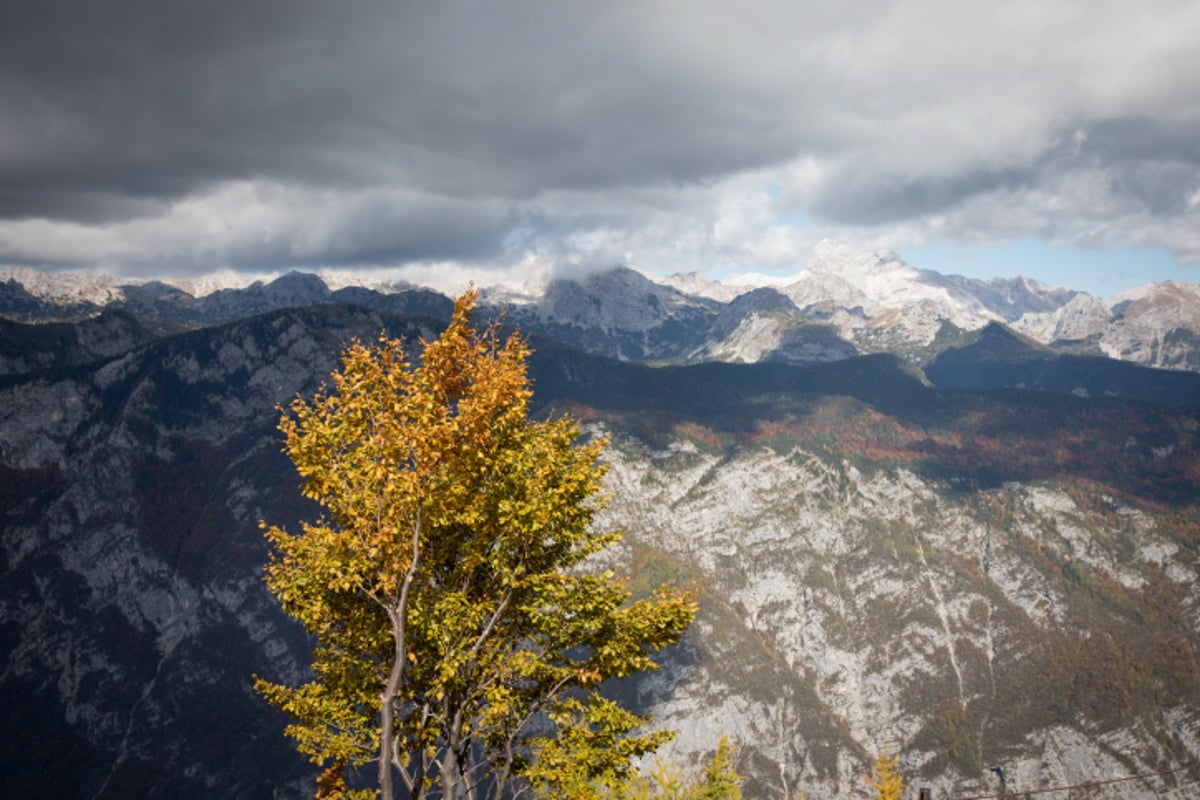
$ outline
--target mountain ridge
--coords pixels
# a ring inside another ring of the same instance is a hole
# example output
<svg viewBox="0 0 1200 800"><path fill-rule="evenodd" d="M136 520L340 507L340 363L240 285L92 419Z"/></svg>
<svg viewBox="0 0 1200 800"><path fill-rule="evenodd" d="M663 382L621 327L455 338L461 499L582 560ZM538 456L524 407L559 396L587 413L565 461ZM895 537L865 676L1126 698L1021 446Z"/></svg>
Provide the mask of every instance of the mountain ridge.
<svg viewBox="0 0 1200 800"><path fill-rule="evenodd" d="M979 280L918 269L893 253L865 253L827 240L818 244L802 270L785 278L733 276L721 283L698 275L657 278L624 266L517 287L483 285L483 303L529 329L559 337L590 351L635 360L674 364L700 360L816 362L848 357L858 352L891 352L923 364L937 355L947 324L960 331L975 331L996 320L1063 352L1112 358L1167 369L1200 371L1200 286L1169 281L1118 294L1109 305L1084 293L1023 278ZM232 272L201 279L156 279L127 282L99 274L58 275L12 268L0 271L0 314L16 320L79 319L107 308L125 309L164 332L229 321L271 309L329 302L355 304L395 312L446 313L448 297L391 277L339 272L282 274L265 283ZM767 290L789 299L794 309L738 309L746 295Z"/></svg>

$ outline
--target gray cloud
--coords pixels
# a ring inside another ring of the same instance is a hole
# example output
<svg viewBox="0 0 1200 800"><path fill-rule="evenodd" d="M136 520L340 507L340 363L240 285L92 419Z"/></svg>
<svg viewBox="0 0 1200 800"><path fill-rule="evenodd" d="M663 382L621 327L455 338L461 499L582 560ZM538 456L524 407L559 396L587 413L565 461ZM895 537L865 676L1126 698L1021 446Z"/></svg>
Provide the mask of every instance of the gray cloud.
<svg viewBox="0 0 1200 800"><path fill-rule="evenodd" d="M794 3L508 3L258 0L237 3L45 0L0 6L0 262L60 265L107 264L132 270L282 267L291 264L392 264L446 260L516 263L530 254L584 259L587 248L671 267L797 259L808 235L793 235L777 220L799 213L826 232L910 242L937 236L1038 236L1161 245L1194 260L1200 203L1200 52L1193 45L1200 13L1191 1L972 4L926 0L826 8Z"/></svg>

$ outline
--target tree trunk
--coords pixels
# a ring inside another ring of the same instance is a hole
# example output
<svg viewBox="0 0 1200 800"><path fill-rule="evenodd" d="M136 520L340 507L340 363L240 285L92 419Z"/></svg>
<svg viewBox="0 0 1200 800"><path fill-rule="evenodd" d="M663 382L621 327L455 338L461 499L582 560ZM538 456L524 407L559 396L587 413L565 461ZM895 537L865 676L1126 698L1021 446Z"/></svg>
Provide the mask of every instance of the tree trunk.
<svg viewBox="0 0 1200 800"><path fill-rule="evenodd" d="M442 800L457 800L458 794L458 771L457 754L452 747L447 747L445 756L443 757L441 770L442 774L443 796Z"/></svg>
<svg viewBox="0 0 1200 800"><path fill-rule="evenodd" d="M405 665L404 631L398 615L392 614L392 620L395 649L394 662L390 672L388 681L381 695L380 742L378 776L381 796L381 800L394 800L392 753L393 746L395 702Z"/></svg>
<svg viewBox="0 0 1200 800"><path fill-rule="evenodd" d="M442 800L461 800L465 782L463 772L466 765L466 754L462 752L465 743L462 734L463 716L464 708L451 694L445 700L443 707L443 716L447 720L446 741L446 749L441 766L443 793Z"/></svg>
<svg viewBox="0 0 1200 800"><path fill-rule="evenodd" d="M379 764L379 779L381 800L394 800L392 755L393 747L395 700L407 667L406 661L408 657L406 631L408 599L410 590L420 562L420 534L422 527L423 507L418 503L415 520L412 528L411 545L412 550L411 561L407 567L398 600L386 608L392 628L394 647L394 659L387 684L381 695L381 722Z"/></svg>

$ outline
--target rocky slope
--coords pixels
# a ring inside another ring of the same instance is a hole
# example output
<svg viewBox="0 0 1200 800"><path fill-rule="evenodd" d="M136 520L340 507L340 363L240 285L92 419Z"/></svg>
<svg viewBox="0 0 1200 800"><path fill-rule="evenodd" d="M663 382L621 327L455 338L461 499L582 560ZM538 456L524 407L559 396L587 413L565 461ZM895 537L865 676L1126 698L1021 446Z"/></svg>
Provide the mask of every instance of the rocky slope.
<svg viewBox="0 0 1200 800"><path fill-rule="evenodd" d="M1078 296L1061 308L1046 312L1029 313L1014 321L1014 327L1043 342L1069 351L1110 357L1152 367L1200 372L1200 328L1196 325L1200 315L1200 286L1167 281L1116 295L1110 307L1085 295Z"/></svg>
<svg viewBox="0 0 1200 800"><path fill-rule="evenodd" d="M316 313L292 311L216 329L160 339L90 363L0 379L0 516L3 548L0 552L0 690L10 730L0 754L0 794L9 797L254 797L307 796L299 787L311 771L282 738L283 723L251 691L251 674L259 672L295 679L305 670L304 638L265 592L258 574L267 552L255 528L260 518L292 520L305 511L294 476L279 455L275 406L301 391L310 391L334 367L338 345L352 336L375 337L383 324L377 316L325 308ZM88 359L63 356L64 364Z"/></svg>
<svg viewBox="0 0 1200 800"><path fill-rule="evenodd" d="M607 557L643 587L670 578L700 588L704 611L685 644L664 656L664 670L618 688L680 733L671 754L688 764L727 734L739 743L749 798L864 796L860 775L883 744L899 754L910 781L934 786L936 798L997 789L989 767L1003 765L1011 788L1031 789L1194 764L1200 753L1199 461L1197 408L1030 392L938 391L901 360L879 354L805 367L763 363L654 368L590 355L541 339L531 367L542 414L569 409L612 438L608 523L626 528L627 542ZM64 329L24 329L29 353L54 352L55 361L0 376L0 694L11 725L0 755L0 795L114 797L304 797L312 769L291 752L279 718L249 691L251 673L292 681L304 670L307 644L267 595L258 575L266 554L256 521L289 522L315 513L296 496L297 479L279 450L275 405L312 388L332 369L340 343L387 328L408 337L434 335L436 322L326 304L155 339L93 337ZM1184 798L1186 788L1137 783L1124 797ZM761 295L757 312L789 311L777 296Z"/></svg>
<svg viewBox="0 0 1200 800"><path fill-rule="evenodd" d="M34 326L19 324L0 318L0 375L19 374L43 370L75 366L117 356L151 340L153 336L130 314L120 311L107 311L78 323L50 323Z"/></svg>
<svg viewBox="0 0 1200 800"><path fill-rule="evenodd" d="M532 331L591 353L632 361L685 364L706 361L749 363L764 361L805 364L839 360L857 355L857 348L837 335L835 328L809 320L784 294L769 288L751 290L724 302L689 294L651 280L634 270L620 268L576 280L551 281L541 302L526 306L501 307L506 319L524 330Z"/></svg>
<svg viewBox="0 0 1200 800"><path fill-rule="evenodd" d="M1032 790L1152 772L1192 764L1197 756L1196 561L1195 546L1139 505L1054 484L1007 481L997 488L958 494L908 468L860 470L804 446L741 446L717 453L685 440L661 450L621 439L611 457L615 503L607 521L624 526L657 556L632 551L630 560L661 558L704 587L706 603L688 652L647 688L662 725L682 731L673 752L685 759L724 733L743 743L749 797L781 797L801 789L807 797L861 797L864 761L885 747L898 754L910 784L932 786L937 797L998 791L991 767L1002 765L1010 790ZM1194 786L1150 781L1122 785L1122 798L1189 797Z"/></svg>
<svg viewBox="0 0 1200 800"><path fill-rule="evenodd" d="M937 386L951 388L1001 388L1034 390L1070 394L1086 397L1126 397L1173 405L1200 405L1200 375L1190 372L1155 369L1105 357L1066 354L1041 346L998 323L991 323L976 334L970 344L947 348L924 367L924 374Z"/></svg>

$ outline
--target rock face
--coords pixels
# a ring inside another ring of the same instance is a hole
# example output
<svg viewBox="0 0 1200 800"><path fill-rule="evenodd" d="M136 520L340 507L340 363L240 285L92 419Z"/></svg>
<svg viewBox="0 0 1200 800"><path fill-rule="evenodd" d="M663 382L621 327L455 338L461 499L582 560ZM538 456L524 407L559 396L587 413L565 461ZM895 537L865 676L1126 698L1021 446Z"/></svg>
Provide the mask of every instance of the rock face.
<svg viewBox="0 0 1200 800"><path fill-rule="evenodd" d="M656 283L634 270L619 268L578 280L560 280L550 283L541 302L533 307L507 308L508 319L522 327L591 353L627 360L666 363L694 363L700 361L818 363L848 358L859 352L830 326L807 319L786 296L770 288L756 289L723 302L687 293L669 285Z"/></svg>
<svg viewBox="0 0 1200 800"><path fill-rule="evenodd" d="M1001 765L1014 792L1168 769L1200 758L1200 507L1199 408L1029 391L938 390L900 358L878 354L801 367L776 363L652 367L589 355L546 340L530 362L540 409L572 408L596 432L608 432L611 502L602 523L626 529L626 542L605 557L643 586L674 579L701 592L702 615L682 646L663 655L663 670L615 688L681 734L670 755L693 764L726 733L739 743L747 797L866 797L861 775L883 745L900 755L910 783L932 785L937 797L998 791L989 767ZM10 730L0 751L0 796L297 798L311 794L312 768L292 752L280 718L250 691L252 674L294 682L305 670L308 643L264 589L260 518L289 525L317 513L297 496L298 479L280 452L276 405L314 388L334 368L339 344L386 330L411 338L437 334L429 316L400 318L359 306L321 304L153 339L120 315L61 329L10 329L27 359L0 378L0 691ZM743 301L715 330L728 340L754 314L794 321L794 301L765 291ZM1181 784L1124 783L1127 798L1185 798ZM650 310L619 323L651 331L668 324Z"/></svg>
<svg viewBox="0 0 1200 800"><path fill-rule="evenodd" d="M23 325L0 319L0 376L79 366L123 354L152 339L152 335L144 329L133 315L120 311L108 311L77 324L63 323L49 323L35 326Z"/></svg>
<svg viewBox="0 0 1200 800"><path fill-rule="evenodd" d="M1200 370L1200 353L1197 348L1199 338L1197 322L1200 317L1200 286L1169 281L1117 296L1112 323L1101 336L1101 348L1109 355L1151 366L1176 369Z"/></svg>
<svg viewBox="0 0 1200 800"><path fill-rule="evenodd" d="M0 473L3 544L0 602L0 692L13 735L5 737L0 774L0 794L10 797L253 797L306 796L310 769L282 737L283 722L250 691L254 672L297 680L307 667L303 636L265 592L259 574L267 552L256 530L259 518L286 521L311 510L300 498L294 473L279 451L275 406L306 390L334 368L339 343L353 336L374 337L382 326L381 318L328 309L317 317L299 311L160 340L61 374L40 372L0 387Z"/></svg>
<svg viewBox="0 0 1200 800"><path fill-rule="evenodd" d="M1105 356L1152 367L1200 372L1200 286L1167 281L1116 295L1110 308L1093 298L1081 294L1060 309L1026 315L1014 322L1014 327L1045 343L1070 351Z"/></svg>
<svg viewBox="0 0 1200 800"><path fill-rule="evenodd" d="M1197 555L1152 515L1108 497L1102 509L1061 488L1013 482L985 491L959 495L907 469L861 471L806 448L739 447L730 452L708 452L684 441L661 451L624 439L611 452L614 505L606 521L630 531L630 539L700 582L706 602L689 645L647 689L660 725L682 732L673 747L680 760L704 751L723 733L744 744L750 796L862 796L866 760L885 747L898 754L910 785L933 786L935 798L997 791L989 766L1003 764L1010 791L1062 786L1186 765L1197 756L1195 687L1173 698L1135 699L1142 690L1117 675L1142 668L1175 672L1175 636L1195 642ZM1166 615L1183 614L1173 631L1138 631L1146 617L1121 610L1126 598L1145 610L1161 592L1176 598ZM1124 786L1122 797L1185 797L1191 789L1162 790L1154 781ZM1162 674L1145 682L1164 687L1178 678ZM1183 672L1195 670L1195 653L1190 648ZM1087 593L1098 588L1107 597L1094 605Z"/></svg>
<svg viewBox="0 0 1200 800"><path fill-rule="evenodd" d="M806 318L786 296L772 288L758 288L736 297L721 309L710 327L706 341L688 354L687 361L722 361L738 363L774 362L800 364L822 363L850 358L859 353L854 346L840 337L832 326L816 324Z"/></svg>

